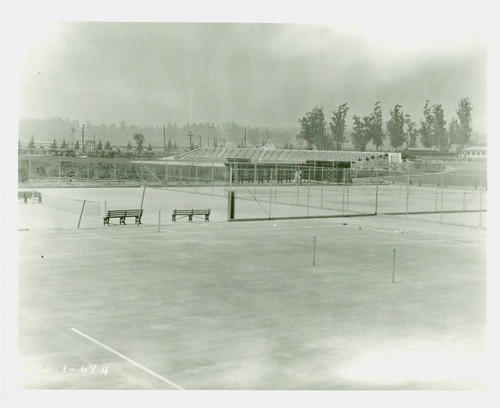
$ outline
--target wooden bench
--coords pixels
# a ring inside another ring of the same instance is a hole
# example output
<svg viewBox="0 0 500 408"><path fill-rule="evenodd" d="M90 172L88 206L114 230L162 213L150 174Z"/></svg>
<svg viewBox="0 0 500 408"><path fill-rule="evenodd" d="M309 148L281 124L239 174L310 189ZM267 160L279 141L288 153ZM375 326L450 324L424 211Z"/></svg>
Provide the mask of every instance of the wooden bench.
<svg viewBox="0 0 500 408"><path fill-rule="evenodd" d="M127 217L135 217L135 224L141 224L141 220L143 213L143 209L130 209L128 210L109 210L104 218L104 224L109 226L109 222L111 218L119 218L120 225L125 225L125 221Z"/></svg>
<svg viewBox="0 0 500 408"><path fill-rule="evenodd" d="M209 221L210 209L201 209L195 210L197 209L185 210L180 210L174 209L172 215L172 222L176 222L177 217L181 218L186 217L188 217L188 222L192 222L193 220L193 216L203 216L205 217L205 221L208 222Z"/></svg>
<svg viewBox="0 0 500 408"><path fill-rule="evenodd" d="M28 199L34 198L38 198L38 202L42 202L42 196L41 192L35 191L18 191L18 199L24 199L24 203L28 203Z"/></svg>

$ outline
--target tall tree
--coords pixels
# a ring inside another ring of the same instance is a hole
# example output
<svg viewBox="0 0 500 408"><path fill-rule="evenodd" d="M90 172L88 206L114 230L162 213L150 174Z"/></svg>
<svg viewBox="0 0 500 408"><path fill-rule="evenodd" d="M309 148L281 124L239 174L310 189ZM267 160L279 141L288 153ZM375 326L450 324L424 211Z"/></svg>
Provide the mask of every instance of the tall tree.
<svg viewBox="0 0 500 408"><path fill-rule="evenodd" d="M143 134L139 133L135 133L133 137L136 143L138 152L141 153L143 149L143 146L145 138Z"/></svg>
<svg viewBox="0 0 500 408"><path fill-rule="evenodd" d="M35 146L34 139L33 135L32 135L29 143L27 147L30 149L33 149Z"/></svg>
<svg viewBox="0 0 500 408"><path fill-rule="evenodd" d="M110 144L109 140L107 140L105 145L104 148L106 150L112 150L112 148Z"/></svg>
<svg viewBox="0 0 500 408"><path fill-rule="evenodd" d="M61 144L60 148L64 150L65 149L67 149L67 144L65 140L65 138L63 138L63 140Z"/></svg>
<svg viewBox="0 0 500 408"><path fill-rule="evenodd" d="M99 151L103 150L103 148L101 140L99 140L99 142L96 148L97 151Z"/></svg>
<svg viewBox="0 0 500 408"><path fill-rule="evenodd" d="M433 124L433 134L434 146L438 147L440 151L448 151L449 147L448 136L446 128L446 122L444 118L444 112L441 104L436 104L432 106Z"/></svg>
<svg viewBox="0 0 500 408"><path fill-rule="evenodd" d="M130 140L129 141L126 148L128 150L126 151L131 151L132 149L131 143Z"/></svg>
<svg viewBox="0 0 500 408"><path fill-rule="evenodd" d="M421 138L421 142L424 147L429 148L433 147L434 144L432 139L433 119L432 111L430 105L430 101L426 99L426 103L423 110L424 119L420 121L421 125L419 131Z"/></svg>
<svg viewBox="0 0 500 408"><path fill-rule="evenodd" d="M313 148L315 147L320 150L324 150L328 149L330 144L326 134L326 124L322 107L314 107L311 112L307 112L305 116L298 120L298 121L301 126L300 134L296 137L299 139L303 139L307 144L308 148Z"/></svg>
<svg viewBox="0 0 500 408"><path fill-rule="evenodd" d="M450 122L448 126L448 138L450 145L455 144L462 146L462 144L460 138L460 127L458 121L456 117L453 117Z"/></svg>
<svg viewBox="0 0 500 408"><path fill-rule="evenodd" d="M74 148L75 150L79 150L80 148L78 138L75 143Z"/></svg>
<svg viewBox="0 0 500 408"><path fill-rule="evenodd" d="M387 123L387 131L390 139L390 143L393 148L398 149L404 144L405 140L404 125L405 123L404 118L404 114L401 105L396 104L393 109L390 110L390 119Z"/></svg>
<svg viewBox="0 0 500 408"><path fill-rule="evenodd" d="M472 131L472 118L471 114L472 110L471 104L469 98L465 98L459 102L459 106L457 111L457 115L459 120L459 128L458 145L465 146L469 145L471 135Z"/></svg>
<svg viewBox="0 0 500 408"><path fill-rule="evenodd" d="M341 150L343 145L346 141L346 136L345 132L346 128L346 119L347 113L349 109L346 102L345 104L340 105L337 110L332 112L333 114L330 124L330 128L332 132L333 143L336 150Z"/></svg>
<svg viewBox="0 0 500 408"><path fill-rule="evenodd" d="M351 140L353 145L356 150L361 151L366 151L366 146L370 140L370 133L369 131L371 124L370 125L371 117L369 116L362 119L358 116L356 114L353 118L353 130L351 134Z"/></svg>
<svg viewBox="0 0 500 408"><path fill-rule="evenodd" d="M376 102L375 105L374 110L371 115L372 117L370 121L371 126L370 129L370 139L378 152L383 143L385 136L383 130L383 122L382 111L381 107L380 102Z"/></svg>
<svg viewBox="0 0 500 408"><path fill-rule="evenodd" d="M416 146L418 132L416 127L416 123L412 121L411 117L409 114L405 114L405 120L404 118L405 126L405 137L406 147L409 148L415 148Z"/></svg>

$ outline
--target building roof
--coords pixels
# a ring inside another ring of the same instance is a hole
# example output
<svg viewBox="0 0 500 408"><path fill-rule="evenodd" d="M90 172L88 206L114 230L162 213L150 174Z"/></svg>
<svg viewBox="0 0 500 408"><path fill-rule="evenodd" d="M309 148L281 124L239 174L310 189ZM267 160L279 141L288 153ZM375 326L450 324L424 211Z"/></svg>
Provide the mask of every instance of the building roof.
<svg viewBox="0 0 500 408"><path fill-rule="evenodd" d="M352 162L382 158L388 158L389 153L383 152L366 152L344 151L297 150L289 150L281 149L271 150L259 148L229 148L207 147L201 147L196 149L182 154L177 157L178 160L189 161L195 161L224 162L229 159L240 158L248 159L254 163L303 163L307 161L321 161Z"/></svg>
<svg viewBox="0 0 500 408"><path fill-rule="evenodd" d="M462 151L486 151L488 150L487 146L472 146L462 149Z"/></svg>

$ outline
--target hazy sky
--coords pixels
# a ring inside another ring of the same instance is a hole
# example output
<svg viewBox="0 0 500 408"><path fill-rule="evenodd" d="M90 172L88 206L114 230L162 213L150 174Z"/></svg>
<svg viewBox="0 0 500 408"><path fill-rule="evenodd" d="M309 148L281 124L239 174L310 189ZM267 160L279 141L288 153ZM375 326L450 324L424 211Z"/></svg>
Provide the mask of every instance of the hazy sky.
<svg viewBox="0 0 500 408"><path fill-rule="evenodd" d="M381 101L386 122L389 117L389 109L398 103L418 122L426 99L442 104L448 121L462 98L469 97L473 107L473 128L486 134L486 40L472 29L452 28L451 33L444 22L441 30L430 30L424 25L403 29L405 24L371 35L370 31L340 28L334 25L305 24L191 23L66 23L40 25L24 39L20 73L20 115L41 118L56 116L95 123L149 124L234 121L251 126L297 126L297 120L315 106L323 106L328 121L333 110L346 101L350 107L349 118L354 114L362 116L370 113L375 102Z"/></svg>

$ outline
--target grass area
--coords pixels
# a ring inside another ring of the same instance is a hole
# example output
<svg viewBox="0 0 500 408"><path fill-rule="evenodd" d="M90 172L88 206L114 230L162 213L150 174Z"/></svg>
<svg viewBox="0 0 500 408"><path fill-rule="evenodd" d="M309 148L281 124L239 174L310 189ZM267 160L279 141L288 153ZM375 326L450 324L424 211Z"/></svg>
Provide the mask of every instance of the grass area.
<svg viewBox="0 0 500 408"><path fill-rule="evenodd" d="M142 226L56 230L43 227L19 232L19 345L22 387L59 389L174 389L165 379L186 389L318 389L339 390L362 389L482 389L485 383L484 350L486 323L486 234L485 230L418 222L407 218L381 217L243 223L207 222L167 224L159 233L153 221ZM312 235L317 237L316 267L312 265ZM396 248L396 283L392 283L392 250ZM121 204L118 190L106 194ZM99 197L99 192L87 191L89 199Z"/></svg>

